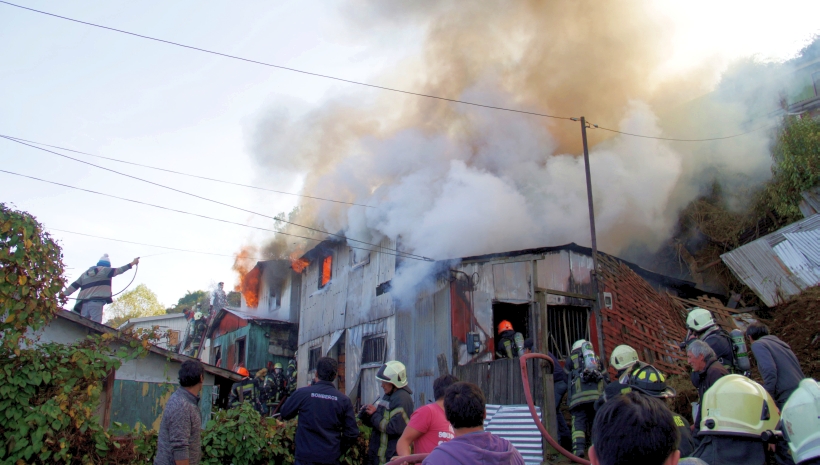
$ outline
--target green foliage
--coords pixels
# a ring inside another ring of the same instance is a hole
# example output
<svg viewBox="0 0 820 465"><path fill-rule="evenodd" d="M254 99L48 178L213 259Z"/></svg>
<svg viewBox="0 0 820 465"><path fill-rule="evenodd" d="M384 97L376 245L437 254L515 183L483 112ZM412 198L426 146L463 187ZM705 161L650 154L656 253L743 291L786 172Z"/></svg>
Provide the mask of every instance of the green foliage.
<svg viewBox="0 0 820 465"><path fill-rule="evenodd" d="M213 413L202 434L203 465L233 465L289 464L294 462L295 445L294 441L298 419L285 422L269 418L262 418L249 403L243 403L237 408ZM367 451L370 429L359 423L360 437L341 459L342 464L356 465L362 463Z"/></svg>
<svg viewBox="0 0 820 465"><path fill-rule="evenodd" d="M175 305L167 309L166 308L166 313L181 313L185 310L195 307L197 303L200 303L202 308L206 309L208 308L210 296L208 292L203 290L198 290L193 292L187 290L185 295L179 299Z"/></svg>
<svg viewBox="0 0 820 465"><path fill-rule="evenodd" d="M228 305L234 307L240 307L241 305L241 293L236 291L231 291L227 293L227 295Z"/></svg>
<svg viewBox="0 0 820 465"><path fill-rule="evenodd" d="M766 190L766 205L788 223L802 218L799 207L802 192L820 184L820 122L809 117L798 117L788 116L779 132L776 144L772 154L774 163L772 168L773 178Z"/></svg>
<svg viewBox="0 0 820 465"><path fill-rule="evenodd" d="M117 327L129 319L148 316L162 315L166 313L164 308L159 302L156 294L152 291L144 284L140 284L135 288L124 293L113 302L106 310L106 314L111 317L106 321L107 326Z"/></svg>
<svg viewBox="0 0 820 465"><path fill-rule="evenodd" d="M60 248L33 216L25 212L13 210L0 202L0 344L6 348L16 348L28 328L38 329L48 323L67 300L61 291L65 286L65 280L62 276L64 269Z"/></svg>
<svg viewBox="0 0 820 465"><path fill-rule="evenodd" d="M102 389L101 380L123 363L146 354L151 334L145 332L140 339L127 337L123 339L114 334L93 335L73 345L46 343L21 349L3 346L0 350L0 370L4 380L0 388L0 411L4 421L0 422L0 434L6 447L0 448L0 463L14 463L21 460L26 463L113 463L105 458L112 449L118 449L122 447L103 429L95 415Z"/></svg>

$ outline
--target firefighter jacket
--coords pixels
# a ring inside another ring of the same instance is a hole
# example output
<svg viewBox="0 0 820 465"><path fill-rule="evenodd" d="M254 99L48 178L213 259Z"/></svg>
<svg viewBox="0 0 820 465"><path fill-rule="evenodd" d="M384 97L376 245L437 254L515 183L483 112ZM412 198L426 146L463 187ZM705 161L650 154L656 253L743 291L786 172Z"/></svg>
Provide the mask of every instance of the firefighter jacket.
<svg viewBox="0 0 820 465"><path fill-rule="evenodd" d="M238 406L242 402L254 402L254 383L252 379L248 378L244 378L244 379L232 385L229 401L229 406L232 408ZM240 393L242 394L241 401L240 400Z"/></svg>
<svg viewBox="0 0 820 465"><path fill-rule="evenodd" d="M267 376L260 378L254 378L253 383L254 392L253 395L255 401L255 405L260 409L264 405L273 400L276 394L272 380Z"/></svg>
<svg viewBox="0 0 820 465"><path fill-rule="evenodd" d="M590 402L594 403L600 398L608 381L608 377L603 372L603 367L599 365L597 370L585 370L583 359L579 352L572 352L565 363L565 368L568 372L569 380L568 393L568 407L572 408L577 405Z"/></svg>
<svg viewBox="0 0 820 465"><path fill-rule="evenodd" d="M738 372L735 366L735 356L733 343L729 334L718 326L716 325L708 329L698 338L706 343L712 348L716 355L717 360L724 366L729 373L734 373Z"/></svg>
<svg viewBox="0 0 820 465"><path fill-rule="evenodd" d="M516 332L512 330L507 330L500 333L497 344L496 351L499 358L512 358L520 356L519 350L516 344L515 339Z"/></svg>
<svg viewBox="0 0 820 465"><path fill-rule="evenodd" d="M282 418L287 421L299 415L295 439L295 458L297 462L329 464L337 464L341 455L354 443L359 434L351 400L335 388L331 382L320 380L315 384L299 389L285 401L281 409Z"/></svg>
<svg viewBox="0 0 820 465"><path fill-rule="evenodd" d="M374 406L378 409L368 418L366 414L361 418L365 424L373 428L368 449L368 463L385 464L396 455L396 446L398 441L405 429L414 410L414 404L411 390L407 386L395 390L389 395L384 395Z"/></svg>

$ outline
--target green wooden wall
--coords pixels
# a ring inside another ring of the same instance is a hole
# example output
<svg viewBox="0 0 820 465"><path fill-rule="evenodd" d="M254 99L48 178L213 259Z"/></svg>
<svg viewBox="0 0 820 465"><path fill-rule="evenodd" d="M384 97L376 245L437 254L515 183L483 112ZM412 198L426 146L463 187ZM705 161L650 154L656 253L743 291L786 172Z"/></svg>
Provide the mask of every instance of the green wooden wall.
<svg viewBox="0 0 820 465"><path fill-rule="evenodd" d="M159 383L139 382L127 380L114 380L111 418L111 422L118 422L128 425L133 428L138 422L146 427L159 430L163 410L168 400L175 390L179 388L178 384L166 383ZM203 386L200 396L200 408L203 428L210 417L213 386Z"/></svg>
<svg viewBox="0 0 820 465"><path fill-rule="evenodd" d="M270 339L264 335L269 331L266 327L255 324L251 324L232 332L220 336L213 341L211 348L221 345L222 355L220 367L228 369L232 369L232 364L236 362L236 355L229 356L227 350L234 351L234 345L237 339L244 337L246 338L246 366L252 373L261 368L265 367L268 361L275 363L282 363L283 368L287 368L288 358L286 357L273 355L269 353L269 349Z"/></svg>

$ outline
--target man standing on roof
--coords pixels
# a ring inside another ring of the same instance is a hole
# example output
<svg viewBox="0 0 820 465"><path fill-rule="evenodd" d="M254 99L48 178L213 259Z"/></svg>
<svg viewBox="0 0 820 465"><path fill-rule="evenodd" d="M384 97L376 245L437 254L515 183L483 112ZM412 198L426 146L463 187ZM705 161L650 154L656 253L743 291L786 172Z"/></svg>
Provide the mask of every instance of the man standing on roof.
<svg viewBox="0 0 820 465"><path fill-rule="evenodd" d="M123 273L139 263L139 258L135 258L131 263L118 268L112 268L107 252L101 257L96 266L91 267L64 291L65 296L69 296L79 289L80 290L74 310L82 316L98 323L102 323L103 305L113 303L111 282L112 278Z"/></svg>
<svg viewBox="0 0 820 465"><path fill-rule="evenodd" d="M224 286L224 282L219 282L217 289L214 290L211 297L209 312L211 316L228 305L227 296L223 288Z"/></svg>
<svg viewBox="0 0 820 465"><path fill-rule="evenodd" d="M368 454L364 464L371 465L383 465L396 455L397 444L405 429L414 410L414 403L412 397L412 392L407 385L406 367L400 362L396 361L389 361L380 368L376 375L376 379L381 382L384 394L375 405L365 405L359 415L364 424L373 428L368 449Z"/></svg>

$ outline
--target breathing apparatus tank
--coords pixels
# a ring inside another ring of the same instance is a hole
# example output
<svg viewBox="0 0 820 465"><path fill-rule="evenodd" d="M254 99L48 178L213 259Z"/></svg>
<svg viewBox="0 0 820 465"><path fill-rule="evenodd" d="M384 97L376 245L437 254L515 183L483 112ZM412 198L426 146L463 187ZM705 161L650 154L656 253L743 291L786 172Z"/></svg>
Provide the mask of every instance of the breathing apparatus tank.
<svg viewBox="0 0 820 465"><path fill-rule="evenodd" d="M751 369L750 361L748 356L747 349L743 334L739 329L733 329L730 334L732 341L736 360L737 368L746 373L750 371Z"/></svg>

